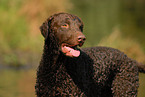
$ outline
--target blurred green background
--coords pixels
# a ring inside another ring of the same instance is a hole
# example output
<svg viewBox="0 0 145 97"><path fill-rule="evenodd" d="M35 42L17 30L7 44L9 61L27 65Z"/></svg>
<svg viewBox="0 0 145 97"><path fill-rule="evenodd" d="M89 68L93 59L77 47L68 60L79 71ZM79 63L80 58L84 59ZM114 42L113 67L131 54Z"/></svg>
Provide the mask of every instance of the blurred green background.
<svg viewBox="0 0 145 97"><path fill-rule="evenodd" d="M57 12L68 12L74 14L78 16L83 20L85 25L84 28L84 34L86 35L87 39L83 47L100 46L107 46L119 49L124 52L130 57L136 60L145 64L145 4L145 0L0 0L0 97L35 97L34 89L36 76L36 70L40 60L43 48L43 38L39 30L39 26L51 15ZM145 97L145 74L140 74L140 84L139 93L138 97Z"/></svg>

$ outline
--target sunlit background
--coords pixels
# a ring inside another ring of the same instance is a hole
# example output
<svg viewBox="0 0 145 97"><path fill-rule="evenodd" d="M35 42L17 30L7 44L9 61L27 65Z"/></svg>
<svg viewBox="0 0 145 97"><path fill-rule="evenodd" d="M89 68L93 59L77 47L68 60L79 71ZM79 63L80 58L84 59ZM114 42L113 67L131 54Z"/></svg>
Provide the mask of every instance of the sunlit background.
<svg viewBox="0 0 145 97"><path fill-rule="evenodd" d="M78 16L83 20L85 25L84 28L84 34L86 35L87 39L83 47L100 46L107 46L111 47L116 48L124 52L130 57L136 60L145 64L145 0L0 0L0 97L35 97L35 90L34 90L36 75L36 70L40 60L43 48L43 42L44 44L43 38L39 30L39 26L51 15L57 12L68 12L74 14ZM145 74L140 74L140 84L139 93L138 97L145 97Z"/></svg>

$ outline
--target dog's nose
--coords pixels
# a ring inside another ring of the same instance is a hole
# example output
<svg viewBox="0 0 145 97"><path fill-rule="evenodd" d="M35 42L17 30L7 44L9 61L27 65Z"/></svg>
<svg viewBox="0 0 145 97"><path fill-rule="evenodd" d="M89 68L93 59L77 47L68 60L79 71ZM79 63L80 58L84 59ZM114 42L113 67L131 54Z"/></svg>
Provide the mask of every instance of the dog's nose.
<svg viewBox="0 0 145 97"><path fill-rule="evenodd" d="M85 35L82 35L78 36L78 42L84 42L86 39Z"/></svg>

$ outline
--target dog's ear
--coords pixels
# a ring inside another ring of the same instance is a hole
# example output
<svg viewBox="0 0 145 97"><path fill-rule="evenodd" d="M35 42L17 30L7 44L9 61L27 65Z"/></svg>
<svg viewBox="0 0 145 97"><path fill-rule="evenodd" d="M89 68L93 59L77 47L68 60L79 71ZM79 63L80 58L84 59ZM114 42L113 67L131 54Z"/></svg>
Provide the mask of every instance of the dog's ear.
<svg viewBox="0 0 145 97"><path fill-rule="evenodd" d="M45 39L47 38L50 31L50 27L51 21L53 17L54 16L49 17L40 27L41 34L42 34Z"/></svg>

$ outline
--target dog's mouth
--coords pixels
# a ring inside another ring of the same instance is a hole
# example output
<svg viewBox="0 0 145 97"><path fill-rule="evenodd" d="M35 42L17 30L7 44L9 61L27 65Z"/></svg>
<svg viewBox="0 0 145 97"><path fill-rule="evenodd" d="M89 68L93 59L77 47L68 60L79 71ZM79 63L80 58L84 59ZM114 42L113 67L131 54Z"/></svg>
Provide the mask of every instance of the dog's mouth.
<svg viewBox="0 0 145 97"><path fill-rule="evenodd" d="M80 54L80 52L77 48L78 45L80 46L83 46L78 44L77 43L77 45L69 45L65 43L64 42L61 46L61 50L66 56L73 57L78 57Z"/></svg>

